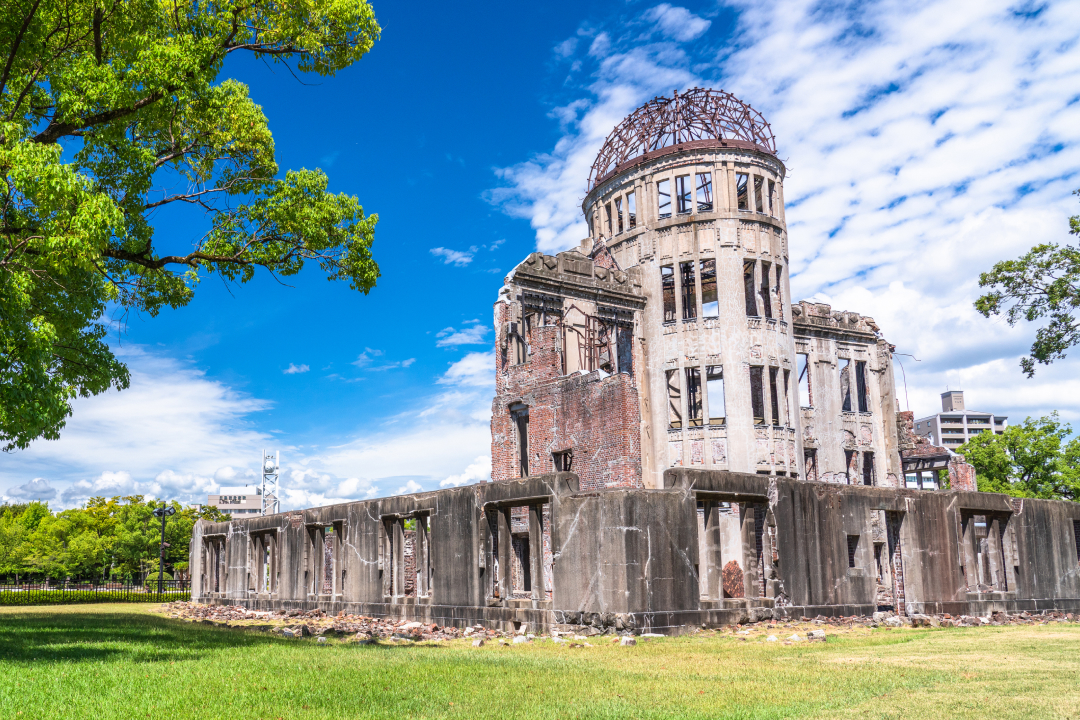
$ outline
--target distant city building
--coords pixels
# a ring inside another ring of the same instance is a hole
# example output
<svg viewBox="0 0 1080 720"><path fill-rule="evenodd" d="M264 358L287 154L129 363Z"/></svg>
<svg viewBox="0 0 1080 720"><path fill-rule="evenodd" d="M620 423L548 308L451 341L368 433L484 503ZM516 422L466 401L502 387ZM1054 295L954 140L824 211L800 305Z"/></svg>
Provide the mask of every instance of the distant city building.
<svg viewBox="0 0 1080 720"><path fill-rule="evenodd" d="M262 514L262 503L261 488L254 486L237 486L235 487L221 487L217 495L208 495L207 505L216 506L219 511L233 515L241 515Z"/></svg>
<svg viewBox="0 0 1080 720"><path fill-rule="evenodd" d="M929 439L931 443L951 449L958 447L975 435L984 432L993 432L1000 435L1007 426L1007 417L991 413L965 409L963 391L947 391L941 395L942 401L942 412L915 421L915 434Z"/></svg>

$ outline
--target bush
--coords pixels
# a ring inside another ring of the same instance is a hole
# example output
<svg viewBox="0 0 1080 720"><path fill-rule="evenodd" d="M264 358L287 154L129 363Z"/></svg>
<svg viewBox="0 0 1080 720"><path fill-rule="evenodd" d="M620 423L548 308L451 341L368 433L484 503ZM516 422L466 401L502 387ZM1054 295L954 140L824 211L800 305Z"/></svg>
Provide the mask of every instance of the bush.
<svg viewBox="0 0 1080 720"><path fill-rule="evenodd" d="M190 600L190 591L167 591L160 594L153 592L143 592L140 588L136 590L93 591L87 590L65 590L61 588L54 590L0 591L0 606L45 605L132 602L169 602Z"/></svg>
<svg viewBox="0 0 1080 720"><path fill-rule="evenodd" d="M155 572L148 575L145 581L145 585L149 587L156 587L158 580L158 574L159 573ZM166 581L170 581L174 579L169 573L165 573L163 579Z"/></svg>

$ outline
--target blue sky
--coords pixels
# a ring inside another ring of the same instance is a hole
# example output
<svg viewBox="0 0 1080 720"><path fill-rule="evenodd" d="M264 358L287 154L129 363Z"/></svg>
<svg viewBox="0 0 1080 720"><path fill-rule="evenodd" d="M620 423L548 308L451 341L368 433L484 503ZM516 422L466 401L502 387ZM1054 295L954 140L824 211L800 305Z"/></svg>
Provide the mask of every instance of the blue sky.
<svg viewBox="0 0 1080 720"><path fill-rule="evenodd" d="M779 0L773 3L694 3L374 4L384 35L367 57L335 78L294 77L283 67L237 58L222 75L244 81L270 120L281 168L321 167L335 191L351 193L379 217L374 251L384 276L368 297L326 280L313 268L283 285L266 275L238 288L207 279L190 306L152 318L131 316L113 345L134 371L131 390L78 401L63 438L0 457L0 495L10 500L39 497L63 508L93 495L140 493L198 502L217 487L252 479L262 447L282 449L286 508L437 487L487 478L492 381L491 308L503 276L528 252L569 248L585 235L579 209L589 166L604 137L623 116L652 96L695 85L721 86L754 105L771 121L789 175L786 186L794 292L874 316L905 361L908 403L919 415L933 412L945 387L964 386L970 406L1023 418L1057 409L1075 424L1080 420L1079 354L1024 381L1017 367L1033 331L982 319L971 308L980 271L1041 241L1064 241L1080 164L1079 3L903 2L828 3ZM162 248L186 248L205 221L177 211L154 218Z"/></svg>

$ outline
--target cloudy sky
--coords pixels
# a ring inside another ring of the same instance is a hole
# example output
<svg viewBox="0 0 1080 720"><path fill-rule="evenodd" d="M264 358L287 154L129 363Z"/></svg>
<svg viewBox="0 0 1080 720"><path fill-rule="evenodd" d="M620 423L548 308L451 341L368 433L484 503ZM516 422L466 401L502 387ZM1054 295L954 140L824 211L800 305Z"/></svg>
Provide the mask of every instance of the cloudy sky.
<svg viewBox="0 0 1080 720"><path fill-rule="evenodd" d="M945 388L964 388L969 407L1006 414L1014 421L1055 411L1080 428L1080 353L1024 380L1017 365L1034 331L984 319L972 309L980 272L1041 242L1067 241L1067 216L1079 212L1072 191L1080 186L1080 3L994 1L815 2L778 0L684 5L625 2L375 6L385 34L369 57L335 78L298 82L282 70L237 59L225 72L247 83L270 119L282 167L323 167L334 190L356 194L369 212L380 213L375 252L384 276L368 297L327 282L313 270L286 287L265 276L239 288L208 281L189 307L153 318L119 315L112 345L133 371L130 390L78 401L63 438L0 457L0 492L5 500L47 499L54 508L75 506L91 496L139 493L197 503L218 487L253 480L262 448L282 451L284 506L289 508L473 482L487 477L490 469L491 307L504 274L533 248L551 252L575 245L586 233L579 210L589 166L605 136L620 119L652 96L697 85L724 88L752 104L770 120L789 173L785 184L794 294L873 316L901 354L901 403L921 415L936 411ZM163 247L183 248L196 234L202 218L165 214L154 219Z"/></svg>

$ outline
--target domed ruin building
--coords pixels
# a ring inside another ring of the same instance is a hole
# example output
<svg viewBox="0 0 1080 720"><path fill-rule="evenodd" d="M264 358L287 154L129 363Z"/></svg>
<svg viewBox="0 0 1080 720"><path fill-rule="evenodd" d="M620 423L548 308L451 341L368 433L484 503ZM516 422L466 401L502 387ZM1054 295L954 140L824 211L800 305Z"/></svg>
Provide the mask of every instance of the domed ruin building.
<svg viewBox="0 0 1080 720"><path fill-rule="evenodd" d="M754 109L723 91L697 89L646 103L612 131L592 166L583 208L590 235L577 248L551 256L533 252L508 275L496 301L496 394L492 407L492 482L214 523L197 522L191 545L192 600L257 608L359 613L433 623L589 633L671 632L773 617L940 613L983 616L995 611L1080 611L1080 504L977 492L973 467L914 432L911 412L898 412L890 346L871 318L791 298L783 184L786 172L768 124Z"/></svg>

